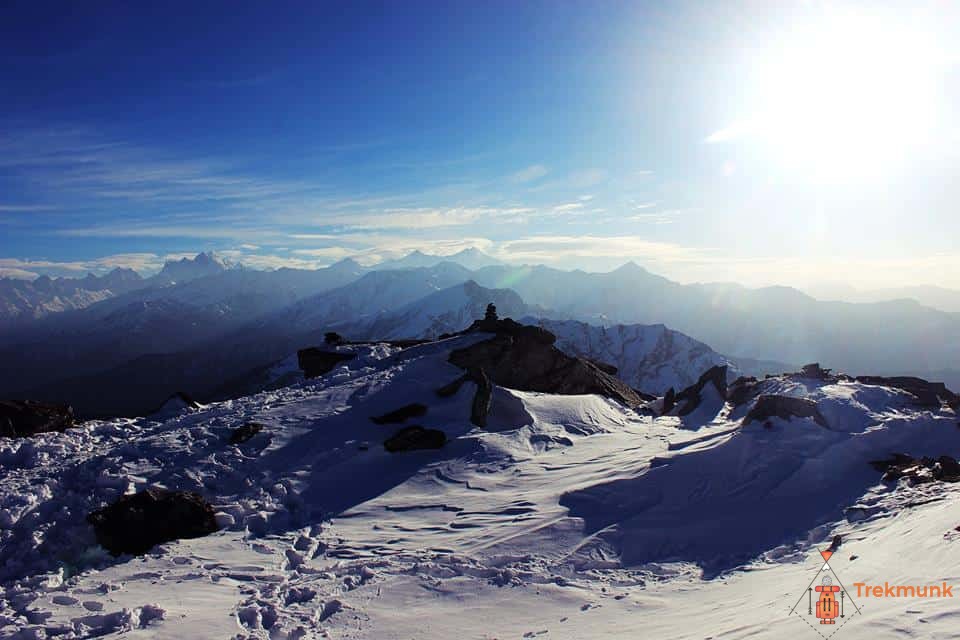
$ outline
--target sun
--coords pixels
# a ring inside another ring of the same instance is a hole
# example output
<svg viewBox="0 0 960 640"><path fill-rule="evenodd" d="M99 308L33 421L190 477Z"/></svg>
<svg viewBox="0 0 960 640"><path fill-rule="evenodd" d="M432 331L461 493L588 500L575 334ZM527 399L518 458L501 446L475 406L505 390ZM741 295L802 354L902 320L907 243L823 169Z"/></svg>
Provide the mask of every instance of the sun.
<svg viewBox="0 0 960 640"><path fill-rule="evenodd" d="M889 20L889 16L835 15L815 22L793 26L760 52L753 63L747 119L710 137L711 142L745 135L753 138L790 167L825 177L846 177L870 173L902 160L935 137L942 101L940 94L944 82L942 56L931 33L914 25Z"/></svg>

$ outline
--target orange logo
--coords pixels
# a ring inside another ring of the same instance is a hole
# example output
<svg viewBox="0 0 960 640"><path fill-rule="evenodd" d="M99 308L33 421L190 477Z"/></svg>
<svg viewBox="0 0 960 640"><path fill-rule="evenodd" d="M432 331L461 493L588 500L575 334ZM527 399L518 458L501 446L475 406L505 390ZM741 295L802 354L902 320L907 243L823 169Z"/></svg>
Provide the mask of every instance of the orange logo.
<svg viewBox="0 0 960 640"><path fill-rule="evenodd" d="M830 638L852 618L860 614L860 610L829 563L834 553L833 548L819 552L824 563L789 613L799 617L813 630L819 633L822 638Z"/></svg>

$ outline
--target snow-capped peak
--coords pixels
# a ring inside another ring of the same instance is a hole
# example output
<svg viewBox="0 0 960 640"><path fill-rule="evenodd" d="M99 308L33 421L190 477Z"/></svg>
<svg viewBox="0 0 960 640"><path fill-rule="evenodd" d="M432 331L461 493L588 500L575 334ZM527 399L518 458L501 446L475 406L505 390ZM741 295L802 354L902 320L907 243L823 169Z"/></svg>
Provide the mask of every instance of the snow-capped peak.
<svg viewBox="0 0 960 640"><path fill-rule="evenodd" d="M183 258L177 261L171 260L166 262L157 277L161 279L173 282L183 282L224 272L231 267L223 259L211 252L203 252L192 258Z"/></svg>

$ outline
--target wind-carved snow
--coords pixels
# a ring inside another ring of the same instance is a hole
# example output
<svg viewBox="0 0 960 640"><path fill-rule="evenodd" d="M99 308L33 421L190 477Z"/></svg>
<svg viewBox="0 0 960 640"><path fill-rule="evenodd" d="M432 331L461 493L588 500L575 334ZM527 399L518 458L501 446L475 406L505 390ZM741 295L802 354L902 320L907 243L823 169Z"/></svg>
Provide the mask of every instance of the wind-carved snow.
<svg viewBox="0 0 960 640"><path fill-rule="evenodd" d="M960 446L957 416L950 410L918 410L904 392L856 383L777 378L763 383L763 391L815 400L830 428L802 419L740 424L749 404L736 409L721 403L696 425L676 417L651 418L597 396L559 396L495 388L487 431L469 424L474 385L468 382L453 396L441 399L433 391L463 373L446 361L450 351L488 337L474 334L347 362L319 378L257 395L189 410L165 420L140 419L93 422L61 434L0 442L0 637L75 638L130 633L132 637L378 638L530 637L799 638L810 630L786 614L820 564L808 560L837 533L845 543L832 564L850 582L950 582L959 577L950 559L959 540L955 485L900 486L885 485L867 462L901 449L915 455L956 455ZM213 502L222 531L204 538L167 543L142 558L112 558L97 547L84 517L89 511L146 485L199 491ZM958 621L952 602L877 600L843 631L849 638L904 637L950 637ZM427 404L427 414L410 421L444 431L450 441L442 449L389 454L381 443L402 425L376 425L369 419L413 402ZM266 427L242 446L227 444L232 430L251 420Z"/></svg>

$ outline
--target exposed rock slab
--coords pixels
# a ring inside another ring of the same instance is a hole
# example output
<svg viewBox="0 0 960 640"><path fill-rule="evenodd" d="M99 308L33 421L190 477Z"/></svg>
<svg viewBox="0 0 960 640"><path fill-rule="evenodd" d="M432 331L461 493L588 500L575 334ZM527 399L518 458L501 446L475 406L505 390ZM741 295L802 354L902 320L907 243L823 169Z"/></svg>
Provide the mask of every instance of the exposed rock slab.
<svg viewBox="0 0 960 640"><path fill-rule="evenodd" d="M10 437L14 438L29 437L40 433L51 432L61 432L75 425L75 419L72 407L65 405L48 404L29 400L21 401L4 400L0 402L0 437Z"/></svg>
<svg viewBox="0 0 960 640"><path fill-rule="evenodd" d="M684 416L689 414L699 407L703 399L703 393L707 385L712 385L723 399L727 398L727 365L718 365L712 367L702 374L696 383L676 394L672 399L670 409L666 409L667 403L665 397L664 408L664 413L669 412L675 406L680 406L679 415Z"/></svg>
<svg viewBox="0 0 960 640"><path fill-rule="evenodd" d="M179 539L202 537L218 530L214 509L203 497L196 493L150 488L135 494L125 495L112 505L91 513L87 517L88 522L93 525L98 543L114 555L126 553L136 555L145 553L157 544Z"/></svg>
<svg viewBox="0 0 960 640"><path fill-rule="evenodd" d="M755 421L764 421L775 416L784 420L790 420L794 417L813 419L817 424L826 428L829 424L820 412L815 402L806 399L780 395L760 395L754 406L747 414L743 421L743 425Z"/></svg>
<svg viewBox="0 0 960 640"><path fill-rule="evenodd" d="M377 424L390 424L402 422L412 417L420 417L426 414L428 409L427 406L420 403L412 403L404 406L380 416L371 417L371 421Z"/></svg>
<svg viewBox="0 0 960 640"><path fill-rule="evenodd" d="M389 452L393 453L416 450L431 449L438 449L444 446L446 442L446 435L443 431L425 428L419 425L412 425L401 429L384 442L384 448Z"/></svg>
<svg viewBox="0 0 960 640"><path fill-rule="evenodd" d="M629 407L643 405L643 399L628 385L586 360L569 356L553 346L554 336L541 328L523 325L507 320L498 320L495 325L507 328L489 340L452 352L449 359L451 363L469 371L482 369L494 384L514 389L567 395L580 394L597 394L614 399ZM474 324L482 326L483 320Z"/></svg>
<svg viewBox="0 0 960 640"><path fill-rule="evenodd" d="M348 353L326 350L315 347L308 347L297 352L298 360L298 366L304 373L304 378L313 378L326 374L340 363L346 361L356 358L356 353Z"/></svg>
<svg viewBox="0 0 960 640"><path fill-rule="evenodd" d="M946 455L935 458L926 457L916 458L906 454L898 453L886 460L871 461L871 465L879 471L884 472L883 481L896 481L902 478L907 478L915 484L920 484L938 481L954 483L960 481L960 464L956 459Z"/></svg>

